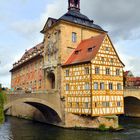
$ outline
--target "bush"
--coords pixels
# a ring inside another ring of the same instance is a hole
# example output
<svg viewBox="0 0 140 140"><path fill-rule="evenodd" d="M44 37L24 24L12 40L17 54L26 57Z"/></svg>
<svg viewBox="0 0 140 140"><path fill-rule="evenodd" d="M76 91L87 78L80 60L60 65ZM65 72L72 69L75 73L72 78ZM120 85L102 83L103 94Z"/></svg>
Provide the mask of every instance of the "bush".
<svg viewBox="0 0 140 140"><path fill-rule="evenodd" d="M4 102L6 101L6 97L4 92L0 91L0 123L3 123L4 121Z"/></svg>
<svg viewBox="0 0 140 140"><path fill-rule="evenodd" d="M101 131L105 131L109 129L107 128L105 128L107 127L103 124L102 123L99 127L100 132Z"/></svg>

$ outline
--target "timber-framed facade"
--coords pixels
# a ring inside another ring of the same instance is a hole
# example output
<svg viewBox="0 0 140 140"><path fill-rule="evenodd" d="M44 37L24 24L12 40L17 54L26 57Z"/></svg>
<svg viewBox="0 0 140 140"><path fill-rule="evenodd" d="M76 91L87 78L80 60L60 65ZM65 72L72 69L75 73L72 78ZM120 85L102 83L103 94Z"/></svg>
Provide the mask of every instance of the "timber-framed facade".
<svg viewBox="0 0 140 140"><path fill-rule="evenodd" d="M66 109L67 111L72 113L89 115L93 116L97 116L117 114L123 114L124 112L123 89L123 63L121 62L109 37L106 33L105 35L99 35L91 38L82 42L76 49L64 65L65 69L65 90L66 102ZM89 58L89 60L86 59Z"/></svg>

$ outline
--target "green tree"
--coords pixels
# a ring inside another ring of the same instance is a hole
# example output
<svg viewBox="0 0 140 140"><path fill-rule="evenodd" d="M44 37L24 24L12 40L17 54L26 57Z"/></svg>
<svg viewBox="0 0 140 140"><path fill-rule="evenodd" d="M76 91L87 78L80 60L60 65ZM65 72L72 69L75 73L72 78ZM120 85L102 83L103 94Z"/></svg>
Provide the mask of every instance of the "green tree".
<svg viewBox="0 0 140 140"><path fill-rule="evenodd" d="M3 123L4 121L4 103L6 98L4 97L6 97L4 92L1 90L0 93L0 123Z"/></svg>

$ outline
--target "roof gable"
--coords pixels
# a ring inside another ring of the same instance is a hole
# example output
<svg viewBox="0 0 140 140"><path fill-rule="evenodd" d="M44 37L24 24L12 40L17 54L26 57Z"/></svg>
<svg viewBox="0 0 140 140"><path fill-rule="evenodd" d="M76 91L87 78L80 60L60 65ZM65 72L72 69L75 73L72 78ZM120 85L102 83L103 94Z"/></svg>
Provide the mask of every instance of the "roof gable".
<svg viewBox="0 0 140 140"><path fill-rule="evenodd" d="M107 39L108 37L109 41L111 44L114 51L115 52L118 59L122 65L123 66L125 66L123 62L121 60L113 44L109 36L107 34Z"/></svg>
<svg viewBox="0 0 140 140"><path fill-rule="evenodd" d="M81 42L78 46L73 52L66 62L65 63L64 65L71 65L80 63L89 62L95 57L98 52L99 49L106 35L107 34L103 34L93 37L90 38L82 41Z"/></svg>
<svg viewBox="0 0 140 140"><path fill-rule="evenodd" d="M100 62L98 63L103 64L107 63L108 65L112 65L112 64L116 65L117 64L119 66L125 66L120 59L111 40L109 36L107 35L106 35L103 42L102 41L102 45L101 45L99 50L96 56L92 61L93 63L97 62L95 63ZM102 59L103 57L104 61Z"/></svg>
<svg viewBox="0 0 140 140"><path fill-rule="evenodd" d="M51 18L49 17L42 31L40 32L43 33L55 23L56 23L57 19Z"/></svg>

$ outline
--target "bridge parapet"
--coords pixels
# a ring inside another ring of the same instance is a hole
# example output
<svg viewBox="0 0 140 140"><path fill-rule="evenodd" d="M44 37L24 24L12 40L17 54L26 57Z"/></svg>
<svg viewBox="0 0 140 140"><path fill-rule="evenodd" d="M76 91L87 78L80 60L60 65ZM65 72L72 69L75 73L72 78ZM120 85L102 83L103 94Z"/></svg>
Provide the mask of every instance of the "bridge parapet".
<svg viewBox="0 0 140 140"><path fill-rule="evenodd" d="M129 89L124 89L124 97L134 97L140 99L140 89L132 88L134 89L130 88L127 88Z"/></svg>

